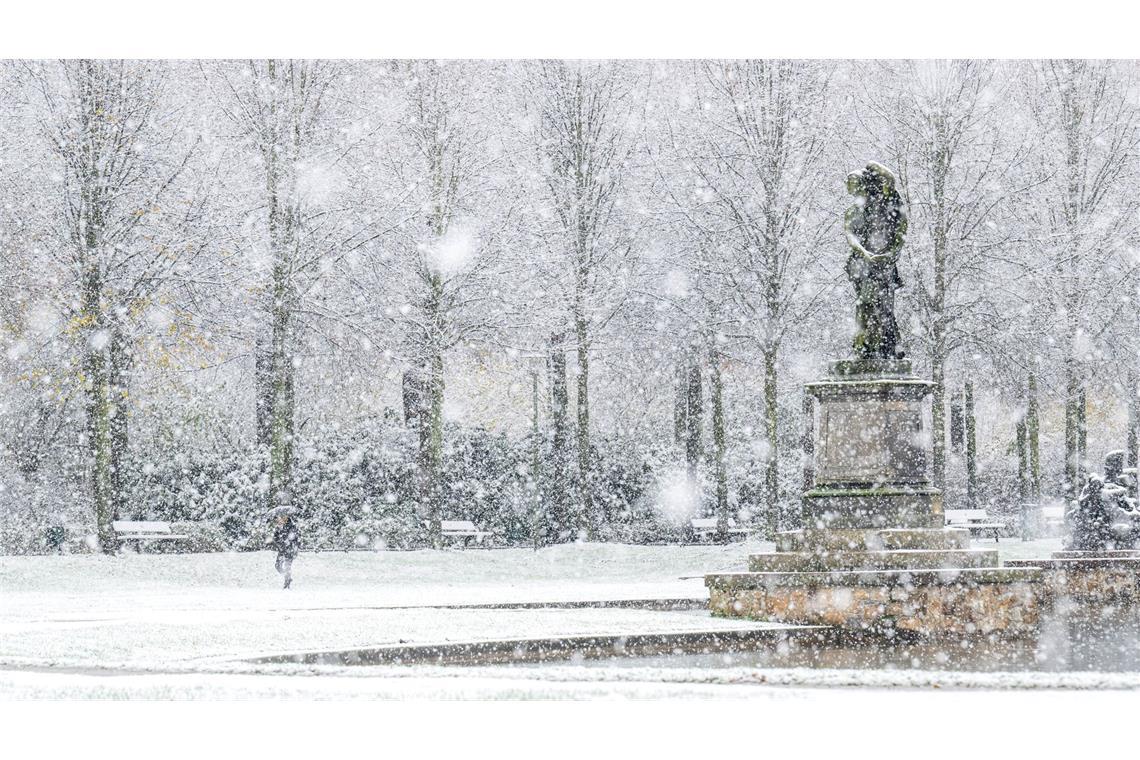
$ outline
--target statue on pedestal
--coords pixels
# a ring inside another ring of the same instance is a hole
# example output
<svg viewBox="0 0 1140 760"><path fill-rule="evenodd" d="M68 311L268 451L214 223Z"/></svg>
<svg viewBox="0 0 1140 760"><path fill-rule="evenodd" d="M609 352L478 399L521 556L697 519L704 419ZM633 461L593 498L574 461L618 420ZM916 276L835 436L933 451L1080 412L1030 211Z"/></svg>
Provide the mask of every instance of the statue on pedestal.
<svg viewBox="0 0 1140 760"><path fill-rule="evenodd" d="M853 345L857 360L872 363L894 362L903 359L904 353L900 347L900 333L894 313L894 293L902 284L896 262L904 242L908 223L906 211L893 172L877 162L869 162L865 169L848 175L847 192L855 197L855 204L847 210L845 217L845 232L851 251L845 270L855 289L857 331Z"/></svg>
<svg viewBox="0 0 1140 760"><path fill-rule="evenodd" d="M1110 549L1133 549L1140 534L1140 513L1134 500L1128 496L1129 486L1124 471L1124 451L1112 451L1105 457L1103 477L1095 474L1089 476L1077 502L1066 511L1066 523L1069 529L1068 549L1080 551L1104 551Z"/></svg>

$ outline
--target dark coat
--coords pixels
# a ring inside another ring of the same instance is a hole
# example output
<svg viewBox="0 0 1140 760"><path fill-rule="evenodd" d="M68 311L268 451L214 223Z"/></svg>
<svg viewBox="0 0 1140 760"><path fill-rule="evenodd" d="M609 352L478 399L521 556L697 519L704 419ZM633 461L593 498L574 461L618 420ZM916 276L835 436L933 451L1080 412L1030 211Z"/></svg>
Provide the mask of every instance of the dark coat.
<svg viewBox="0 0 1140 760"><path fill-rule="evenodd" d="M293 560L297 555L299 550L299 531L294 517L286 517L285 524L275 527L271 544L278 554Z"/></svg>

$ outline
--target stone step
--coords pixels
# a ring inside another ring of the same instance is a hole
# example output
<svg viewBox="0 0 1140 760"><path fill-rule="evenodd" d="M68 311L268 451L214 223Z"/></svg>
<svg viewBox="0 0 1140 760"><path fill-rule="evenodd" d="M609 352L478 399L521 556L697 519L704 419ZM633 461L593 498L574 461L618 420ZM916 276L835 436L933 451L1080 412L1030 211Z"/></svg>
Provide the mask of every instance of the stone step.
<svg viewBox="0 0 1140 760"><path fill-rule="evenodd" d="M893 633L903 631L922 636L972 636L994 634L1020 636L1036 634L1041 611L1049 603L1042 573L1038 568L985 568L953 570L863 571L819 573L745 573L710 575L705 578L710 594L709 608L714 615L786 623L833 626L848 630Z"/></svg>
<svg viewBox="0 0 1140 760"><path fill-rule="evenodd" d="M998 551L989 549L910 549L906 550L871 551L798 552L777 552L752 555L749 560L749 571L775 573L846 571L853 570L925 570L979 568L995 568L999 566Z"/></svg>
<svg viewBox="0 0 1140 760"><path fill-rule="evenodd" d="M1136 549L1115 549L1111 550L1091 551L1068 550L1053 552L1051 557L1058 560L1069 559L1095 559L1110 558L1115 559L1122 558L1126 559L1131 558L1140 558L1140 550Z"/></svg>
<svg viewBox="0 0 1140 760"><path fill-rule="evenodd" d="M902 529L843 530L807 530L782 532L776 535L776 551L781 552L794 552L875 551L908 549L937 550L964 550L969 548L969 531L962 529Z"/></svg>
<svg viewBox="0 0 1140 760"><path fill-rule="evenodd" d="M938 549L949 550L968 550L970 545L970 530L953 528L942 528L925 530L901 529L886 529L878 532L883 549L890 550L917 549L934 550Z"/></svg>

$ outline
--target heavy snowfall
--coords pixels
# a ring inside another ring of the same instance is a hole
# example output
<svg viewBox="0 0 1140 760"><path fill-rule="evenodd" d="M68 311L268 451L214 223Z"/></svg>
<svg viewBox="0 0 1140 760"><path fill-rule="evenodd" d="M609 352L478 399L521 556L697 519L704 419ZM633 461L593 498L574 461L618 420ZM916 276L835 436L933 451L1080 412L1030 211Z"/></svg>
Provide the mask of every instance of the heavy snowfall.
<svg viewBox="0 0 1140 760"><path fill-rule="evenodd" d="M811 411L802 388L852 351L855 296L844 272L845 177L874 160L892 169L909 216L896 306L903 345L917 375L932 382L928 474L948 510L981 509L1002 528L982 539L1010 559L1040 558L1062 547L1057 516L1112 453L1136 468L1140 422L1140 63L1122 61L327 61L0 61L0 694L46 697L409 696L755 696L770 685L950 686L937 657L902 675L893 663L816 672L791 658L765 673L727 663L584 669L580 664L454 671L381 666L390 679L366 680L351 666L280 664L272 657L395 645L591 636L768 635L780 624L709 617L703 575L734 568L800 522L801 493L810 481ZM1136 671L1050 675L1039 651L1019 673L974 673L969 685L1137 689Z"/></svg>
<svg viewBox="0 0 1140 760"><path fill-rule="evenodd" d="M257 548L264 539L264 514L283 490L304 521L303 549L409 548L440 545L439 520L468 520L512 547L577 541L666 542L682 540L690 517L727 515L763 534L795 526L802 481L803 386L850 350L853 294L842 273L844 176L873 157L897 172L911 220L897 300L904 345L919 374L935 381L931 475L951 506L977 505L1000 515L1070 497L1108 451L1125 448L1135 465L1140 110L1133 62L562 62L229 62L5 61L0 68L0 348L0 551L43 552L61 539L77 552L113 548L112 519L169 521L200 550Z"/></svg>

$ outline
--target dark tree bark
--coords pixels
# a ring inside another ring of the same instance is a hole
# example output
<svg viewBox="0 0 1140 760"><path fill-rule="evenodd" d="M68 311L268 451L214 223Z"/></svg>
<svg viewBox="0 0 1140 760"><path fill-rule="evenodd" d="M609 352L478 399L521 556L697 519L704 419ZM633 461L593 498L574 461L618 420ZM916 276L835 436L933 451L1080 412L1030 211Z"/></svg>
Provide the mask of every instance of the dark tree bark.
<svg viewBox="0 0 1140 760"><path fill-rule="evenodd" d="M702 376L698 353L694 351L690 354L687 372L686 401L686 459L690 481L695 484L699 466L703 453L702 437L703 417L703 399Z"/></svg>
<svg viewBox="0 0 1140 760"><path fill-rule="evenodd" d="M802 482L802 493L806 493L814 487L814 399L810 393L805 392L803 396L803 431L801 440L803 473Z"/></svg>
<svg viewBox="0 0 1140 760"><path fill-rule="evenodd" d="M716 508L718 540L723 542L728 540L729 514L727 477L725 458L726 448L723 394L722 359L718 352L714 350L710 353L710 375L712 399L714 456L716 487Z"/></svg>
<svg viewBox="0 0 1140 760"><path fill-rule="evenodd" d="M976 423L974 403L974 390L972 381L967 381L964 392L965 432L967 490L966 494L967 509L977 509L977 468L976 445Z"/></svg>
<svg viewBox="0 0 1140 760"><path fill-rule="evenodd" d="M123 519L128 513L129 477L129 379L133 361L131 349L123 329L117 323L112 330L109 359L109 397L112 411L110 421L111 449L111 506L114 519ZM136 505L133 515L136 519L141 519L146 505L141 503Z"/></svg>
<svg viewBox="0 0 1140 760"><path fill-rule="evenodd" d="M767 457L765 471L764 498L768 536L774 536L779 527L780 518L779 511L778 431L777 348L773 348L764 351L764 424L767 447Z"/></svg>
<svg viewBox="0 0 1140 760"><path fill-rule="evenodd" d="M1140 451L1140 438L1138 438L1138 425L1140 425L1140 401L1137 396L1137 373L1133 370L1128 373L1126 385L1128 416L1128 426L1126 446L1126 467L1137 469L1138 455ZM1135 474L1132 480L1131 496L1136 499L1137 493L1137 478Z"/></svg>
<svg viewBox="0 0 1140 760"><path fill-rule="evenodd" d="M1028 380L1028 393L1026 423L1029 464L1029 484L1031 500L1040 507L1042 494L1041 489L1041 477L1039 435L1040 425L1038 401L1037 383L1035 374L1030 373Z"/></svg>
<svg viewBox="0 0 1140 760"><path fill-rule="evenodd" d="M1089 469L1089 464L1087 458L1087 397L1086 388L1082 385L1079 389L1077 396L1076 414L1077 458L1077 481L1076 481L1078 493L1083 484Z"/></svg>
<svg viewBox="0 0 1140 760"><path fill-rule="evenodd" d="M1029 469L1027 445L1027 432L1026 417L1023 413L1018 416L1015 428L1015 443L1017 454L1017 476L1021 540L1026 541L1031 538L1033 516L1030 512L1029 495Z"/></svg>
<svg viewBox="0 0 1140 760"><path fill-rule="evenodd" d="M687 368L685 363L679 363L676 369L674 396L674 440L679 449L685 445L687 426Z"/></svg>
<svg viewBox="0 0 1140 760"><path fill-rule="evenodd" d="M556 333L550 338L549 361L551 396L551 485L550 490L551 512L551 528L554 540L565 540L572 537L572 521L569 514L568 451L569 444L567 366L564 334Z"/></svg>

